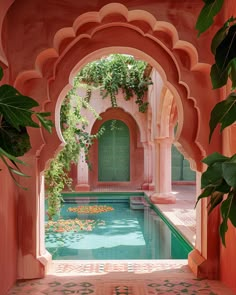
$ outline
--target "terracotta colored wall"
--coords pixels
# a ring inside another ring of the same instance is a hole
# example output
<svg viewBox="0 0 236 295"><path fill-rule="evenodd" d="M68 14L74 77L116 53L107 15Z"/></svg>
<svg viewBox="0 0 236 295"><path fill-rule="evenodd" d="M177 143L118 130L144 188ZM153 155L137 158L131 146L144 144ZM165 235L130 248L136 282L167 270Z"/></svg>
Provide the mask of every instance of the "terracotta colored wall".
<svg viewBox="0 0 236 295"><path fill-rule="evenodd" d="M236 279L235 281L236 273L236 253L235 249L236 239L236 230L229 221L228 224L229 228L226 237L226 249L221 243L220 254L220 278L223 283L232 288L236 295ZM230 156L236 153L236 126L234 125L225 130L224 135L223 151L226 155ZM224 5L225 7L225 19L226 19L233 15L236 16L236 9L234 0L227 0ZM230 90L228 88L228 93Z"/></svg>
<svg viewBox="0 0 236 295"><path fill-rule="evenodd" d="M16 188L12 181L7 172L3 169L0 173L0 295L6 295L8 290L14 283L16 279L17 259L17 213ZM3 166L1 163L1 169Z"/></svg>
<svg viewBox="0 0 236 295"><path fill-rule="evenodd" d="M236 230L229 221L228 224L229 228L226 237L226 248L221 244L220 253L221 251L220 260L220 278L225 284L233 289L236 295L236 279L235 281L236 273L236 253L235 249L236 239ZM224 141L223 150L225 155L230 156L236 153L236 126L234 125L224 130Z"/></svg>
<svg viewBox="0 0 236 295"><path fill-rule="evenodd" d="M236 253L235 249L236 239L236 229L232 226L230 222L228 223L229 228L226 237L226 249L222 244L221 247L220 268L220 278L223 283L231 288L232 288L236 295L236 279L235 281L236 275Z"/></svg>

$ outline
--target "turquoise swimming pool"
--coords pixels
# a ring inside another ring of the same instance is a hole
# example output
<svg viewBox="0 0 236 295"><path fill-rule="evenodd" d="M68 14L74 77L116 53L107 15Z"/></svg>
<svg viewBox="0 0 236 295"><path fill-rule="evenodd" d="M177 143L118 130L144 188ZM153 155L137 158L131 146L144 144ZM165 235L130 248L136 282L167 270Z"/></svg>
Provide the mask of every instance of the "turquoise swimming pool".
<svg viewBox="0 0 236 295"><path fill-rule="evenodd" d="M53 221L45 220L45 241L47 250L52 254L53 259L58 260L102 260L143 259L186 259L189 253L192 249L191 245L178 233L175 228L166 221L160 213L155 211L144 196L140 195L128 195L124 194L120 195L103 194L101 195L83 195L79 196L69 195L63 197L65 201L59 218Z"/></svg>

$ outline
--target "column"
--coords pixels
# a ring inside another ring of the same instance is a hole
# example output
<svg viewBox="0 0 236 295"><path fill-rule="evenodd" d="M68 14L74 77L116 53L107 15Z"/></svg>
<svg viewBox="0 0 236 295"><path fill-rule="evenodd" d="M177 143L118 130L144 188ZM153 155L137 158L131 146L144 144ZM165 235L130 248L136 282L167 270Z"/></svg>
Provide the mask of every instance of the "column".
<svg viewBox="0 0 236 295"><path fill-rule="evenodd" d="M151 183L152 179L152 171L151 166L152 158L152 148L150 144L150 142L143 142L144 152L144 182L142 185L142 190L149 190L149 187Z"/></svg>
<svg viewBox="0 0 236 295"><path fill-rule="evenodd" d="M154 140L155 144L155 193L151 197L151 201L155 204L172 204L176 202L176 196L172 193L171 184L171 148L172 142L171 138L167 137L160 138L160 137Z"/></svg>
<svg viewBox="0 0 236 295"><path fill-rule="evenodd" d="M90 191L90 186L88 182L88 175L89 171L88 170L88 166L85 160L85 155L83 150L81 150L78 163L77 166L77 185L75 186L75 190L78 191Z"/></svg>

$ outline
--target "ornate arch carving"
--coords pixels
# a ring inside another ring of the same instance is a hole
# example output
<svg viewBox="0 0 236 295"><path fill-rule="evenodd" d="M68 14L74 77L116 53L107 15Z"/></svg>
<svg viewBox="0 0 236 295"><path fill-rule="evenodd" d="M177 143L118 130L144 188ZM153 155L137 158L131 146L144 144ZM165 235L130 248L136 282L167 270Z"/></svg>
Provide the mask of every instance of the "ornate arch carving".
<svg viewBox="0 0 236 295"><path fill-rule="evenodd" d="M53 47L43 51L38 56L35 62L35 68L30 71L19 73L15 81L15 86L19 89L24 89L24 84L31 79L40 78L47 79L49 103L45 106L46 110L51 111L53 115L64 97L65 89L69 88L73 77L80 68L88 62L107 54L114 52L134 54L136 57L144 59L158 70L166 86L174 95L179 117L179 128L177 134L178 141L188 159L192 161L194 168L201 171L202 167L200 160L213 149L208 143L208 139L206 135L206 124L208 124L210 112L216 100L210 100L211 92L209 77L210 66L199 62L197 51L193 45L185 41L179 39L178 34L174 26L169 23L156 20L154 16L144 10L135 10L129 11L124 5L117 3L110 3L98 11L85 13L79 16L70 27L60 29L54 36ZM45 139L45 144L40 155L41 166L45 166L45 161L53 156L46 147L50 145L50 150L55 151L58 146L58 136L55 132L54 136L57 140ZM214 150L220 149L220 138L216 139L214 145ZM59 134L59 123L55 116L56 127ZM202 100L198 94L202 94Z"/></svg>

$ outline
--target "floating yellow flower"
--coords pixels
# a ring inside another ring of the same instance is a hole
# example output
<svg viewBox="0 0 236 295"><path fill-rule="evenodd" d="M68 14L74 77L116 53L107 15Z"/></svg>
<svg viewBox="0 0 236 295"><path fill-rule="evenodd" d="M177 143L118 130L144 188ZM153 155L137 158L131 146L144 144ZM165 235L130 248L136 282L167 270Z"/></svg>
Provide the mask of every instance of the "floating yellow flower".
<svg viewBox="0 0 236 295"><path fill-rule="evenodd" d="M85 231L91 231L96 227L94 226L98 225L100 226L105 224L105 221L99 220L82 220L75 218L77 219L67 219L69 220L60 219L56 221L48 221L45 226L45 229L46 233L51 232L59 232L57 233L65 232L69 232L74 231L72 232Z"/></svg>
<svg viewBox="0 0 236 295"><path fill-rule="evenodd" d="M85 206L73 207L69 207L68 210L70 212L74 212L80 214L97 214L112 211L114 210L114 208L110 206L104 205L95 205L91 206Z"/></svg>

